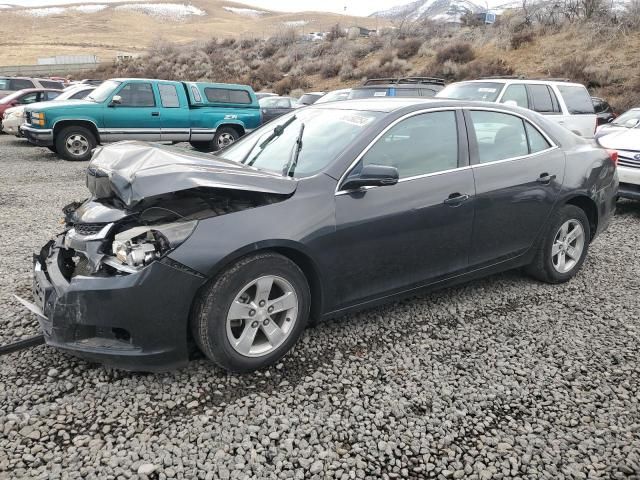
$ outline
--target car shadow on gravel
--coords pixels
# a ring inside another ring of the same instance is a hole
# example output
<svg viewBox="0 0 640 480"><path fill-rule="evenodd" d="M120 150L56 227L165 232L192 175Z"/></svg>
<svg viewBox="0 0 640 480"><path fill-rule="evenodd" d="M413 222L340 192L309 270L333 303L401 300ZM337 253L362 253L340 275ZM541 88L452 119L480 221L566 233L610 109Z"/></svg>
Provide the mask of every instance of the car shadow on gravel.
<svg viewBox="0 0 640 480"><path fill-rule="evenodd" d="M631 215L640 218L640 201L626 200L619 200L616 206L616 216L622 216Z"/></svg>

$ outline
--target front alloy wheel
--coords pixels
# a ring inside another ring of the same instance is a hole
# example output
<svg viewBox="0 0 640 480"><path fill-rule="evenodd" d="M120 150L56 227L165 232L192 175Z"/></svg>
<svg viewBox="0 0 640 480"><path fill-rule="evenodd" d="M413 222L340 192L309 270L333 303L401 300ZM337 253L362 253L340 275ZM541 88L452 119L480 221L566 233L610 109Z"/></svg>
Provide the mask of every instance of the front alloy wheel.
<svg viewBox="0 0 640 480"><path fill-rule="evenodd" d="M306 277L299 267L290 259L274 252L263 252L243 258L213 279L203 290L195 303L191 320L192 335L201 351L210 359L221 367L234 372L245 372L269 366L281 359L297 341L306 326L310 310L310 290Z"/></svg>

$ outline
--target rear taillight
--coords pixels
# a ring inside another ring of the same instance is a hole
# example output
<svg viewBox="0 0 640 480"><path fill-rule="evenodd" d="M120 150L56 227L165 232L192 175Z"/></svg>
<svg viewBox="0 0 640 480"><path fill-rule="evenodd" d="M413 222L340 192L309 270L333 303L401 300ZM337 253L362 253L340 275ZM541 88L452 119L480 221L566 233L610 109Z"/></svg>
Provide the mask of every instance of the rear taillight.
<svg viewBox="0 0 640 480"><path fill-rule="evenodd" d="M610 158L615 166L617 167L618 163L618 152L614 150L607 150L608 155L609 153Z"/></svg>

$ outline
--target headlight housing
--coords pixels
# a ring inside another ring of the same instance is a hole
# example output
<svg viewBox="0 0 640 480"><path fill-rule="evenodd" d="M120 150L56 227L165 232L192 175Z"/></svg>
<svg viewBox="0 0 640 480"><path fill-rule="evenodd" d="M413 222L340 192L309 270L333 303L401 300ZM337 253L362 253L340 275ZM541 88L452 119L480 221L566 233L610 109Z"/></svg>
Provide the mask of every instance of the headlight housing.
<svg viewBox="0 0 640 480"><path fill-rule="evenodd" d="M43 112L32 112L31 116L32 122L33 125L44 126L45 124L45 113Z"/></svg>
<svg viewBox="0 0 640 480"><path fill-rule="evenodd" d="M158 225L134 227L116 234L112 243L112 255L119 264L135 268L140 268L163 256L183 243L192 233L198 222L195 220Z"/></svg>

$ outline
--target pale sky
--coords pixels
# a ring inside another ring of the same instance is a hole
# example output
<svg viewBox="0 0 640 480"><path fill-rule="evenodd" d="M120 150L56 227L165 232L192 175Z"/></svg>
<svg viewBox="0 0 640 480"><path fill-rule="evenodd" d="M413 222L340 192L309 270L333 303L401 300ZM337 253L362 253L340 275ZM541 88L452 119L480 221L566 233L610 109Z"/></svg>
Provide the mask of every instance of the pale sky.
<svg viewBox="0 0 640 480"><path fill-rule="evenodd" d="M411 0L245 0L234 0L248 5L271 10L296 12L312 10L365 16L380 10L383 10L398 5L406 4L411 2ZM42 7L78 3L111 3L115 1L126 1L124 0L0 0L0 4L10 4L29 7ZM177 3L189 3L189 0L171 0ZM345 5L347 8L346 13L344 9Z"/></svg>

